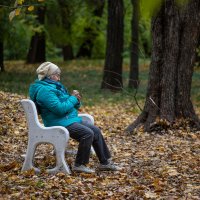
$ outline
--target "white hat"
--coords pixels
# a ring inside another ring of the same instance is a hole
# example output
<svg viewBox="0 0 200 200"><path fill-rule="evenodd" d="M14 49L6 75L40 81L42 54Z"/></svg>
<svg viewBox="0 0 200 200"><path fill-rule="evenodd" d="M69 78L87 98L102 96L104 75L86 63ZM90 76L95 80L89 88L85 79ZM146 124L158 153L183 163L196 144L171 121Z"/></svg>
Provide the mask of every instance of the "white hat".
<svg viewBox="0 0 200 200"><path fill-rule="evenodd" d="M60 69L58 66L50 62L45 62L43 63L38 67L36 71L38 76L38 79L41 80L45 78L45 77L49 77L51 75L56 73L60 73L61 70Z"/></svg>

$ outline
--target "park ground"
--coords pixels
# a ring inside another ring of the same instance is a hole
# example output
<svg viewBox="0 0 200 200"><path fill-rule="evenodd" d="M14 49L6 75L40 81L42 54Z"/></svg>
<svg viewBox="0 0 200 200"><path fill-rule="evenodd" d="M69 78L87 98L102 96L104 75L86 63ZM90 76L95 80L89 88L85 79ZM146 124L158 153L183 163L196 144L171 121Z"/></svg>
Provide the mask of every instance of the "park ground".
<svg viewBox="0 0 200 200"><path fill-rule="evenodd" d="M83 106L81 112L88 113L94 116L96 125L100 127L111 151L113 156L113 161L123 169L117 172L101 172L97 170L96 174L74 173L68 175L61 173L54 175L47 174L45 168L52 168L55 164L55 157L52 155L53 147L47 144L40 145L37 149L35 157L35 165L42 169L42 173L36 174L31 170L24 172L20 172L24 159L22 155L25 153L27 145L27 127L24 113L20 103L20 99L27 98L29 85L35 78L34 72L37 66L26 65L21 62L6 62L7 72L0 74L1 81L0 90L0 172L0 199L171 199L200 199L200 132L194 132L188 127L187 122L180 121L179 125L177 121L176 129L171 129L166 132L150 133L145 133L142 128L131 135L126 135L123 130L136 118L140 111L134 99L135 91L131 91L126 88L128 73L128 69L125 65L124 80L125 89L120 93L113 93L99 90L101 79L102 67L94 61L92 64L74 61L66 64L59 63L63 72L63 83L68 86L68 90L78 89L82 92L83 98ZM144 103L145 90L147 83L147 73L148 69L146 65L141 63L140 77L141 81L137 94L138 104L142 107ZM193 79L192 97L196 112L200 114L199 77L199 70L196 69ZM96 156L91 156L89 167L97 169L98 163ZM66 160L70 167L73 163L74 159L74 155L66 155ZM77 149L77 143L70 139L70 148Z"/></svg>

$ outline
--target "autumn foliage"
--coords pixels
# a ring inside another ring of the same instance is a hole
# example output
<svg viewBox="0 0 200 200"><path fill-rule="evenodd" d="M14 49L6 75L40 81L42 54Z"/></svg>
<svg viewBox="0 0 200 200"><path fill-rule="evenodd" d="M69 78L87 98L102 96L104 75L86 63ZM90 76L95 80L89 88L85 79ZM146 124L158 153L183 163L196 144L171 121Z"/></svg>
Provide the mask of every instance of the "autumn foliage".
<svg viewBox="0 0 200 200"><path fill-rule="evenodd" d="M138 130L134 135L126 136L123 132L124 128L133 120L130 116L131 105L126 104L126 106L119 104L98 105L94 107L85 107L82 111L94 115L96 124L101 128L113 155L113 161L117 163L123 170L119 172L97 172L93 175L72 173L72 175L66 175L61 173L54 175L48 175L45 171L46 168L55 166L55 159L52 153L53 147L47 144L41 145L37 148L35 159L35 165L41 167L42 173L37 175L31 170L24 172L20 172L24 158L22 157L26 150L27 142L27 128L24 113L19 102L21 99L26 97L10 93L0 92L0 163L0 180L1 184L0 189L0 199L199 199L200 189L199 183L200 159L199 155L200 143L200 137L199 132L194 133L189 130L184 131L180 128L175 130L169 130L168 134L145 133L142 129ZM98 163L96 157L91 157L90 166L96 168ZM70 166L74 160L74 155L66 155L66 160ZM70 139L70 148L77 149L77 143Z"/></svg>

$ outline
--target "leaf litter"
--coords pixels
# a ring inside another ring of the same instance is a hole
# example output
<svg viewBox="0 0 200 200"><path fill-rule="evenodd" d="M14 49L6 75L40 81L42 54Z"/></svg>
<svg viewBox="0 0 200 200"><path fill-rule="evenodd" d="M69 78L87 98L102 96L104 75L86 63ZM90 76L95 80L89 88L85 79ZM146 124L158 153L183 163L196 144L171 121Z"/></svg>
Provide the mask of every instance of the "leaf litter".
<svg viewBox="0 0 200 200"><path fill-rule="evenodd" d="M2 92L0 91L0 174L0 199L200 199L200 136L199 132L194 132L180 128L175 130L168 131L168 134L146 133L141 129L137 130L133 135L125 135L124 130L127 125L131 123L136 116L132 111L132 104L126 104L126 110L123 105L110 103L89 107L85 107L81 110L94 116L96 125L100 127L113 156L113 161L119 165L123 170L115 172L101 172L97 170L95 174L73 173L70 175L59 173L52 175L46 173L46 168L52 168L55 164L55 158L52 153L53 147L48 144L39 145L36 151L34 163L43 170L40 174L35 174L32 169L21 173L21 170L27 146L27 127L24 113L20 104L20 100L27 97L15 94ZM92 155L89 166L96 169L98 161L96 157ZM75 159L74 155L66 155L66 161L71 166ZM70 148L77 150L77 142L70 139Z"/></svg>

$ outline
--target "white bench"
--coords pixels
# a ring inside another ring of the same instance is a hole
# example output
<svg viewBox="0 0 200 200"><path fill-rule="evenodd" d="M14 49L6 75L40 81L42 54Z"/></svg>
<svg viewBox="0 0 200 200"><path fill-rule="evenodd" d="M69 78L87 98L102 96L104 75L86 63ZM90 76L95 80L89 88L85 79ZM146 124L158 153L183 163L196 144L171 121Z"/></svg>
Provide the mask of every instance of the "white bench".
<svg viewBox="0 0 200 200"><path fill-rule="evenodd" d="M21 103L24 109L26 116L28 128L28 145L24 163L23 164L22 171L28 170L33 168L36 172L40 172L40 169L37 168L33 166L33 162L35 151L38 145L42 143L49 143L53 145L55 150L56 156L56 167L52 169L46 170L50 173L53 173L62 172L70 174L71 173L69 167L65 161L65 150L67 147L69 139L69 133L67 129L61 126L45 127L41 125L38 119L38 115L37 112L36 107L33 101L28 99L22 99ZM94 124L94 119L91 115L87 114L80 114L78 115L82 117L83 121L86 121L92 124ZM94 155L94 150L95 149L91 148L91 151Z"/></svg>

